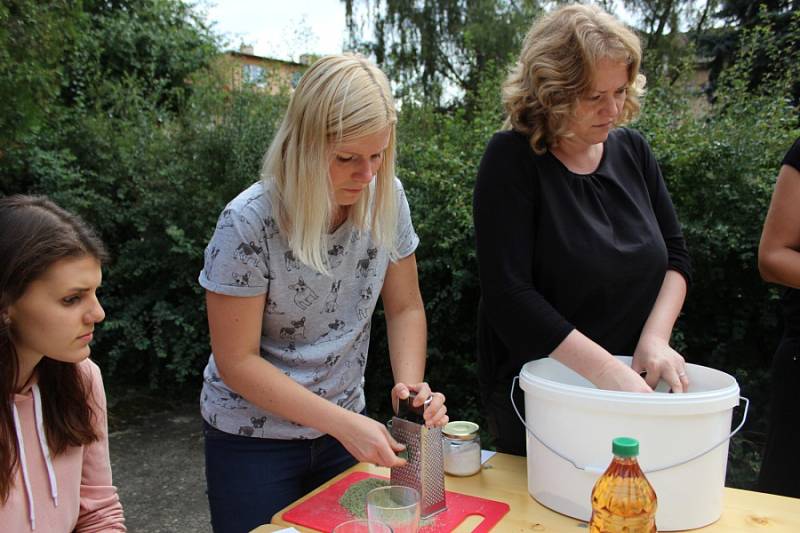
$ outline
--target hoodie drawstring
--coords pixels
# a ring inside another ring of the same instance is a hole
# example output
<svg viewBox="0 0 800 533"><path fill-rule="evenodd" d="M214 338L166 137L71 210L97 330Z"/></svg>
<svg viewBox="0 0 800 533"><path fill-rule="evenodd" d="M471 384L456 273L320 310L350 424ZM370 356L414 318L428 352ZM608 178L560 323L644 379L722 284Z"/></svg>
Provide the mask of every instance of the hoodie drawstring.
<svg viewBox="0 0 800 533"><path fill-rule="evenodd" d="M35 516L34 505L27 467L27 464L21 425L17 408L15 404L12 404L13 408L13 413L18 446L20 458L20 467L22 471L22 475L28 502L29 512L29 518L31 525L31 529L35 531Z"/></svg>
<svg viewBox="0 0 800 533"><path fill-rule="evenodd" d="M32 386L34 398L34 409L37 433L43 458L45 462L51 489L51 496L54 502L54 506L58 508L58 487L49 447L47 443L46 436L43 423L42 406L40 391L38 385L35 384Z"/></svg>
<svg viewBox="0 0 800 533"><path fill-rule="evenodd" d="M36 429L42 455L45 462L49 480L52 498L56 507L58 506L58 490L56 478L49 448L47 444L43 423L42 404L39 386L35 383L32 387L34 406L34 413ZM28 502L29 510L29 518L31 525L31 529L35 531L35 516L34 503L27 465L27 461L21 425L17 408L15 404L12 404L15 427L19 452L20 466Z"/></svg>

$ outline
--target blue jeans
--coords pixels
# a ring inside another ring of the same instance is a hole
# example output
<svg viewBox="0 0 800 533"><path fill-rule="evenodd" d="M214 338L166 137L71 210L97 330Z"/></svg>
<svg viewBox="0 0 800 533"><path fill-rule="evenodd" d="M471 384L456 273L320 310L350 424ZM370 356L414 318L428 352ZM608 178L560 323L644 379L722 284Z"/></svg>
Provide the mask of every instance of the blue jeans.
<svg viewBox="0 0 800 533"><path fill-rule="evenodd" d="M351 454L335 439L328 435L308 440L286 440L255 438L229 434L216 429L204 422L205 452L207 491L211 515L212 528L215 533L247 533L258 526L269 522L275 513L356 463Z"/></svg>

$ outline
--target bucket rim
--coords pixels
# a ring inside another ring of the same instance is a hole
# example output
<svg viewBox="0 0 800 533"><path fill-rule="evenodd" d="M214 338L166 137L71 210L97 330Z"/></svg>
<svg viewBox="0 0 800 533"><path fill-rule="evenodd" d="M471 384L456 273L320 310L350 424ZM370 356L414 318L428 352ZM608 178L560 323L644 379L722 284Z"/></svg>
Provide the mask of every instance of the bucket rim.
<svg viewBox="0 0 800 533"><path fill-rule="evenodd" d="M713 401L730 400L737 404L740 393L740 389L734 377L722 371L705 366L687 363L687 372L690 376L693 372L712 372L722 374L731 381L728 385L721 388L707 391L687 392L678 394L651 392L640 393L606 390L578 385L563 383L534 374L528 367L545 364L558 364L564 366L559 361L547 357L526 363L519 372L520 387L526 392L533 392L534 387L553 393L557 393L589 400L600 400L622 404L668 405L675 406L682 405L705 404ZM631 356L614 356L630 366ZM548 359L553 363L540 363Z"/></svg>

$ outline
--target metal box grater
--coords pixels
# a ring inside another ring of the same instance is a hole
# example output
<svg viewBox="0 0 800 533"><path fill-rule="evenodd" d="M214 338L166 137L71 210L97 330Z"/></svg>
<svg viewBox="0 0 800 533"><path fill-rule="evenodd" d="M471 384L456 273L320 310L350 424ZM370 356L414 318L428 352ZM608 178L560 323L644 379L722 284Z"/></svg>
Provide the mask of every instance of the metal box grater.
<svg viewBox="0 0 800 533"><path fill-rule="evenodd" d="M391 433L395 440L406 445L407 462L404 466L391 469L391 484L407 486L416 489L420 494L422 519L428 518L446 509L443 460L442 432L440 428L428 428L421 424L395 416L391 422Z"/></svg>

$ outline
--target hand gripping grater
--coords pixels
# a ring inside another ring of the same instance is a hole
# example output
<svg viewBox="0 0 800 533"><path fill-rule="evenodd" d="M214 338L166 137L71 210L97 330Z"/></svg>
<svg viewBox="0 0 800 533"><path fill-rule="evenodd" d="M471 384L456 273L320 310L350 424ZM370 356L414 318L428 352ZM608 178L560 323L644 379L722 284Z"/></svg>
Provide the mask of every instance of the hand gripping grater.
<svg viewBox="0 0 800 533"><path fill-rule="evenodd" d="M421 518L426 519L446 509L444 478L442 437L441 428L426 428L422 416L422 411L427 405L420 407L413 407L414 392L407 400L400 400L398 415L393 417L391 423L391 433L394 439L406 445L406 450L401 455L408 459L404 466L391 469L390 481L392 485L408 486L417 490L420 495Z"/></svg>

